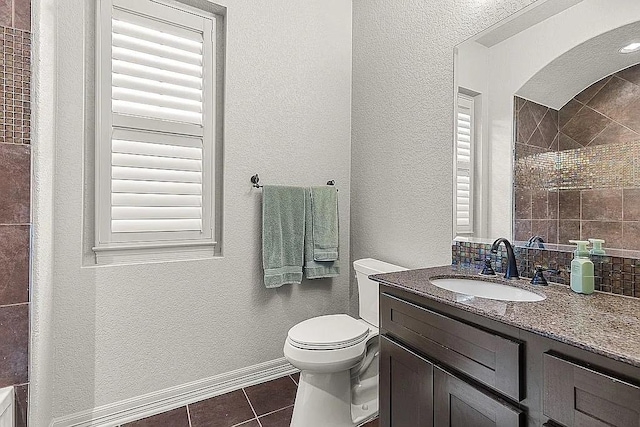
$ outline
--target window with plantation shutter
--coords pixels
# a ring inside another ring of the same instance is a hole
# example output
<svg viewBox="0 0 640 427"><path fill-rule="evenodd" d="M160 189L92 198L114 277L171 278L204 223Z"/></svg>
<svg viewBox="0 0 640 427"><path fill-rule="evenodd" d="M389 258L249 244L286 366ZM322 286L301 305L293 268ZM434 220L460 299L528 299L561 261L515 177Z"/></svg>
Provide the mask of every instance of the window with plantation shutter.
<svg viewBox="0 0 640 427"><path fill-rule="evenodd" d="M215 246L213 219L214 210L215 70L215 19L152 0L100 0L98 23L96 170L96 252L98 261L113 262L114 250L138 255L145 249L180 248Z"/></svg>
<svg viewBox="0 0 640 427"><path fill-rule="evenodd" d="M473 175L474 111L474 99L458 93L457 104L457 108L455 148L455 193L454 214L456 234L469 234L473 232Z"/></svg>

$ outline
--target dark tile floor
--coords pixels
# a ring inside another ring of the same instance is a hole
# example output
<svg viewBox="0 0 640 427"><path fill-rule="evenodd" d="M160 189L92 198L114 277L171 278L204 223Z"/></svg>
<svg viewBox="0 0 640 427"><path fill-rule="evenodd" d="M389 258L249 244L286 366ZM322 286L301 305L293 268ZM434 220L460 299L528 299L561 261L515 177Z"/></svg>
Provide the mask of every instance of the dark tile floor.
<svg viewBox="0 0 640 427"><path fill-rule="evenodd" d="M293 374L264 383L248 387L188 405L177 409L123 425L122 427L267 427L289 427L293 411L299 374ZM363 427L378 427L378 419L366 423Z"/></svg>

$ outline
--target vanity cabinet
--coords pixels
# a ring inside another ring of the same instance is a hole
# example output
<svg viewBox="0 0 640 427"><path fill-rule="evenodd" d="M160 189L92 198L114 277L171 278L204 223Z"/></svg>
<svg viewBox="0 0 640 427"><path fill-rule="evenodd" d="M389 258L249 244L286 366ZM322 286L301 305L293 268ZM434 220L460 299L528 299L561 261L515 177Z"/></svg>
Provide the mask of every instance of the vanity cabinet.
<svg viewBox="0 0 640 427"><path fill-rule="evenodd" d="M382 283L380 287L380 422L382 427L469 427L499 426L504 427L556 427L593 426L640 427L640 367L615 360L442 303Z"/></svg>

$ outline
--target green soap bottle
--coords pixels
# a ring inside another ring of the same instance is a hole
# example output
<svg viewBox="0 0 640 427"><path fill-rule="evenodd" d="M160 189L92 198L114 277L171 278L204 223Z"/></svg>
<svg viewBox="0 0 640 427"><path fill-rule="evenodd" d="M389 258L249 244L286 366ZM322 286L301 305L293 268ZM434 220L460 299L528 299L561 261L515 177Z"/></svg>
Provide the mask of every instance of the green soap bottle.
<svg viewBox="0 0 640 427"><path fill-rule="evenodd" d="M601 239L589 238L588 241L592 243L593 246L591 250L590 249L590 254L595 255L605 255L606 253L602 246L605 242L605 241Z"/></svg>
<svg viewBox="0 0 640 427"><path fill-rule="evenodd" d="M570 240L570 243L576 244L577 248L574 252L574 258L571 263L570 285L572 290L575 292L585 294L591 294L594 290L594 265L589 256L589 252L587 249L588 241Z"/></svg>

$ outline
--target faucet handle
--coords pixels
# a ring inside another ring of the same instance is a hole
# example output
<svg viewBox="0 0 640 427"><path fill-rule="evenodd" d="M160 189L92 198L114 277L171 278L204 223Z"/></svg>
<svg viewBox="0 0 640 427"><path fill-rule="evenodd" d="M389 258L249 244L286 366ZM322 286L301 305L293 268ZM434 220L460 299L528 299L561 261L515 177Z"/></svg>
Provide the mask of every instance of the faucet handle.
<svg viewBox="0 0 640 427"><path fill-rule="evenodd" d="M535 272L533 277L530 283L534 285L546 286L549 284L548 283L544 276L544 272L545 270L550 271L539 265L535 265Z"/></svg>
<svg viewBox="0 0 640 427"><path fill-rule="evenodd" d="M492 261L491 257L486 257L484 260L484 265L482 270L480 274L483 275L496 275L496 274L492 266ZM476 261L482 261L482 259L476 259Z"/></svg>

